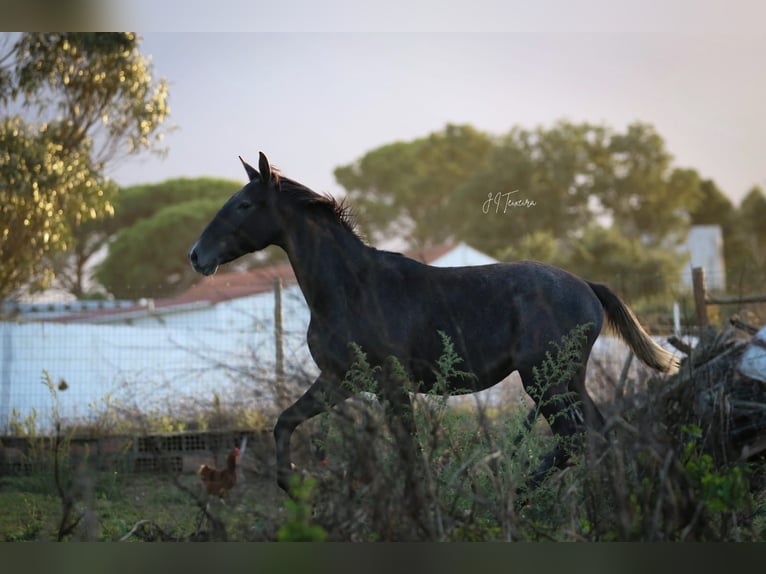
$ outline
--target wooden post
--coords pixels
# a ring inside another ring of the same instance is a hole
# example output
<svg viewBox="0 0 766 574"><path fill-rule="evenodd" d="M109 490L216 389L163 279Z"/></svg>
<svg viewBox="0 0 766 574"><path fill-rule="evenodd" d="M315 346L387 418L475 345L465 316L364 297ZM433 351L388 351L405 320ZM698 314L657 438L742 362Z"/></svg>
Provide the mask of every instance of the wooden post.
<svg viewBox="0 0 766 574"><path fill-rule="evenodd" d="M274 278L274 295L275 299L274 318L274 324L275 346L276 351L275 360L275 370L277 389L281 401L283 392L284 380L284 351L283 342L284 336L283 325L282 302L282 282L280 278Z"/></svg>
<svg viewBox="0 0 766 574"><path fill-rule="evenodd" d="M692 272L693 288L696 312L698 325L702 328L706 327L708 324L708 320L704 268L700 267L693 267Z"/></svg>

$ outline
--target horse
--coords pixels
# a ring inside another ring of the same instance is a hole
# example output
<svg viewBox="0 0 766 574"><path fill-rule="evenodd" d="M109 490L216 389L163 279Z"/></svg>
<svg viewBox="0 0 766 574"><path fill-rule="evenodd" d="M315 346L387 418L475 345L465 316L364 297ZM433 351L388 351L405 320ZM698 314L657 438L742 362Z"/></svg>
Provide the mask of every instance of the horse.
<svg viewBox="0 0 766 574"><path fill-rule="evenodd" d="M521 261L464 267L438 268L369 245L356 233L349 207L328 195L321 195L275 170L261 151L257 170L240 158L250 181L226 201L187 253L193 269L206 276L215 273L220 265L275 244L286 252L311 314L306 341L320 374L304 394L279 415L274 429L278 486L290 493L290 477L295 473L290 454L291 435L300 424L349 398L352 392L342 381L354 360L354 345L364 350L371 365L381 365L394 356L412 381L418 381L417 392L427 392L436 384L434 366L444 349L442 336L447 335L462 362L460 367L473 376L455 381L449 392L471 393L489 388L517 370L526 392L537 399L539 410L555 434L566 438L588 428L601 429L605 421L585 387L586 366L592 346L606 321L641 361L660 372L670 372L678 366L673 355L654 342L625 303L605 285L589 282L567 271L541 262ZM532 372L545 358L551 342L557 342L575 328L590 324L579 359L569 379L541 387ZM415 429L410 392L399 376L380 382L379 394L401 423L404 436L414 436ZM551 468L565 466L570 453L560 445L545 457L532 478L537 484ZM577 399L572 416L572 395Z"/></svg>

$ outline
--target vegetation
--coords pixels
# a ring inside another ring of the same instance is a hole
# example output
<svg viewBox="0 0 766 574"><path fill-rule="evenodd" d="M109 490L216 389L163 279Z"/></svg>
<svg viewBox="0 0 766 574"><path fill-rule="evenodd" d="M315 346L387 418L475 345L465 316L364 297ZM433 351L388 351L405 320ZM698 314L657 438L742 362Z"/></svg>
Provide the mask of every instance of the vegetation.
<svg viewBox="0 0 766 574"><path fill-rule="evenodd" d="M212 198L187 201L162 208L150 217L141 219L135 224L121 231L110 245L109 256L99 267L96 276L109 292L118 298L133 299L145 296L156 297L169 296L191 286L197 278L187 259L187 252L204 226L220 207L221 201Z"/></svg>
<svg viewBox="0 0 766 574"><path fill-rule="evenodd" d="M224 502L203 498L200 480L193 473L142 475L100 470L90 456L76 460L62 455L57 468L54 459L70 436L63 430L47 448L39 448L35 473L0 478L0 537L5 540L196 540L373 541L416 540L473 541L571 540L594 541L766 541L766 486L762 460L748 463L722 460L708 447L714 431L701 424L683 423L691 412L670 412L655 380L645 392L624 395L618 404L608 406L607 434L577 436L571 444L575 458L565 470L553 472L538 490L524 491L526 477L556 440L542 424L527 429L524 410L517 405L452 407L438 389L416 401L421 502L416 506L406 489L408 459L379 403L367 395L347 402L299 430L294 439L307 443L307 433L321 437L321 461L305 449L296 461L301 469L291 500L275 487L272 447L252 445L241 465L245 476ZM577 332L553 346L537 375L549 382L566 375L581 342ZM356 363L345 382L367 392L381 371L358 350ZM435 368L442 380L468 376L459 369L459 362L446 339L444 353ZM683 400L672 408L683 408Z"/></svg>
<svg viewBox="0 0 766 574"><path fill-rule="evenodd" d="M416 248L452 241L462 241L501 260L525 258L538 259L574 270L588 279L609 282L631 300L659 295L678 295L676 281L685 260L675 249L685 238L690 224L717 224L723 227L728 283L740 292L756 291L763 282L752 264L766 248L759 226L766 200L761 189L755 187L736 209L711 179L705 179L694 169L675 166L663 139L651 125L637 122L620 131L604 125L560 121L552 125L529 129L517 126L497 137L466 126L447 125L444 130L414 140L396 142L371 150L352 163L336 168L335 174L359 216L360 228L374 241L396 234Z"/></svg>
<svg viewBox="0 0 766 574"><path fill-rule="evenodd" d="M161 128L168 114L166 82L153 79L149 62L139 52L140 40L134 33L27 33L16 35L4 33L0 40L0 197L0 255L4 263L0 276L0 300L26 287L41 288L50 284L54 276L52 263L56 263L56 275L67 278L64 283L77 295L83 295L83 270L85 262L93 253L93 247L82 227L86 222L107 217L113 213L112 202L117 189L105 176L107 167L122 158L148 150L157 151L163 134ZM67 252L71 257L54 257Z"/></svg>

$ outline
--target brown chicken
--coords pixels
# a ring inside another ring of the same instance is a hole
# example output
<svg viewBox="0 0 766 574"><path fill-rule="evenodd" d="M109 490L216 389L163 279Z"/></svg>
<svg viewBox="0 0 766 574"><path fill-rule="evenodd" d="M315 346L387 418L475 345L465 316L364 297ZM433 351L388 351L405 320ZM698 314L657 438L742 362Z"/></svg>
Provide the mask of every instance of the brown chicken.
<svg viewBox="0 0 766 574"><path fill-rule="evenodd" d="M213 468L206 464L202 464L198 472L208 495L214 495L223 498L229 490L235 486L237 481L237 464L240 452L236 446L227 457L226 462L226 468L220 470Z"/></svg>

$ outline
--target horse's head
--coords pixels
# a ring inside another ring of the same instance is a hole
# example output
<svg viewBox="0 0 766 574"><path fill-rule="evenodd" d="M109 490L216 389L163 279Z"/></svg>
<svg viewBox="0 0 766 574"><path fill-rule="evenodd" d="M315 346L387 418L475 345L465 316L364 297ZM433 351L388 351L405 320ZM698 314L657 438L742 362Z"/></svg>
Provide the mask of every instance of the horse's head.
<svg viewBox="0 0 766 574"><path fill-rule="evenodd" d="M194 269L205 275L212 275L221 264L231 261L247 253L260 250L274 243L279 234L279 226L275 203L277 186L276 181L277 176L273 175L268 160L264 154L260 152L259 165L260 173L240 158L249 178L249 183L231 197L223 206L204 230L189 252L189 259Z"/></svg>

